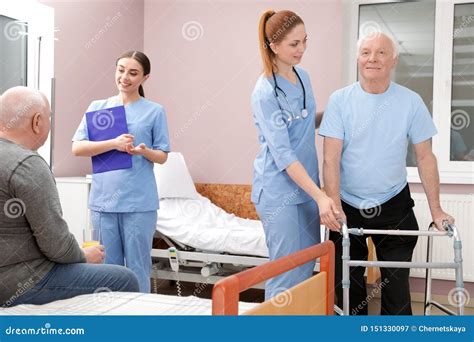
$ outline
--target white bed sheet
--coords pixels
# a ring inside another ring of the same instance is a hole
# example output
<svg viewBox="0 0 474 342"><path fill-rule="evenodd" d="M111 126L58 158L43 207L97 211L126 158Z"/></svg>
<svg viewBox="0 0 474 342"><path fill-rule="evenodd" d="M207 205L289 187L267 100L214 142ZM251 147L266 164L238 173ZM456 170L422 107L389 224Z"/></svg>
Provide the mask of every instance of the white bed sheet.
<svg viewBox="0 0 474 342"><path fill-rule="evenodd" d="M204 251L245 255L268 257L268 250L265 241L265 236L261 221L257 220L244 219L228 213L221 208L215 205L206 197L199 195L197 199L170 198L160 200L160 208L158 212L157 230L163 234L179 242L197 249Z"/></svg>
<svg viewBox="0 0 474 342"><path fill-rule="evenodd" d="M20 305L10 308L0 309L0 316L3 315L212 315L212 300L200 298L193 296L180 297L167 295L118 292L102 292L98 293L83 295L68 299L55 301L44 305ZM239 313L242 313L259 304L253 303L239 302Z"/></svg>

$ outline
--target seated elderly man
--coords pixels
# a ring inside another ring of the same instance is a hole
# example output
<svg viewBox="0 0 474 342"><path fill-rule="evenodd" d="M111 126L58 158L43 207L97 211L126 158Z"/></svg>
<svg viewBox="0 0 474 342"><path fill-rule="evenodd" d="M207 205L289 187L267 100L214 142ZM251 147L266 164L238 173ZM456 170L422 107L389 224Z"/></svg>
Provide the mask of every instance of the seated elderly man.
<svg viewBox="0 0 474 342"><path fill-rule="evenodd" d="M17 87L7 90L0 98L0 306L11 306L19 304L42 304L83 294L91 293L104 288L114 291L138 292L138 282L133 272L121 266L103 265L104 253L104 246L95 246L81 249L63 219L60 203L53 176L46 162L35 151L46 142L50 128L50 108L46 97L39 92L25 87Z"/></svg>
<svg viewBox="0 0 474 342"><path fill-rule="evenodd" d="M429 204L433 221L442 230L443 220L453 223L454 219L442 210L439 197L439 177L436 158L432 152L430 139L437 133L429 112L421 97L411 90L390 80L390 74L397 64L398 58L397 45L388 35L377 33L360 39L358 43L358 60L359 81L335 92L331 96L323 118L319 134L324 136L324 183L327 194L338 204L342 220L347 219L348 227L360 227L368 229L397 230L418 230L418 224L412 209L414 205L407 182L406 160L408 141L412 141L418 169ZM409 283L409 269L381 268L382 284L381 313L391 315L412 315ZM411 261L413 251L417 242L417 236L400 236L372 235L379 261ZM363 267L352 267L350 274L350 313L354 315L367 314L367 296ZM342 298L341 275L342 253L341 234L333 230L330 235L336 246L336 293L340 304ZM365 236L350 236L350 254L353 259L366 260L368 252Z"/></svg>

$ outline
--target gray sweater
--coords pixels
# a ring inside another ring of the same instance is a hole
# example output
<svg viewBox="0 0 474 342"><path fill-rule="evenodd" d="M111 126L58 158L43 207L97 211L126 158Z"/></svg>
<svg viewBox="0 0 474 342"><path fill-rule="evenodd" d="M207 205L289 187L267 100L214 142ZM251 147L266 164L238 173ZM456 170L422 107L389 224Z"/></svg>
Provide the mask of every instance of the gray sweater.
<svg viewBox="0 0 474 342"><path fill-rule="evenodd" d="M35 152L25 149L10 141L0 138L0 306L11 303L15 299L37 284L53 267L57 263L61 264L86 262L84 254L74 237L69 231L66 223L62 217L62 211L54 178L46 162Z"/></svg>

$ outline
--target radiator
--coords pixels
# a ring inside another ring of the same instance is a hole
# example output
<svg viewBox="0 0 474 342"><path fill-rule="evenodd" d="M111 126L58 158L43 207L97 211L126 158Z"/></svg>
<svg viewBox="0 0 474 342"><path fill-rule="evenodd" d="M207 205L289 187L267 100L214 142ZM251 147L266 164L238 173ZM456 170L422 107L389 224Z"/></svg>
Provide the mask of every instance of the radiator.
<svg viewBox="0 0 474 342"><path fill-rule="evenodd" d="M456 219L456 224L462 240L463 251L463 272L465 281L474 281L474 219L473 215L474 207L474 194L441 194L441 202L442 208ZM454 257L453 246L453 239L448 237L433 237L433 261L448 262L453 261ZM420 229L427 229L431 221L431 216L427 199L425 193L412 193L412 197L415 202L415 206L414 210ZM419 237L418 242L413 255L413 261L426 261L427 245L428 237ZM432 269L432 275L433 279L437 279L454 280L454 269ZM425 269L411 269L410 275L414 277L425 277Z"/></svg>

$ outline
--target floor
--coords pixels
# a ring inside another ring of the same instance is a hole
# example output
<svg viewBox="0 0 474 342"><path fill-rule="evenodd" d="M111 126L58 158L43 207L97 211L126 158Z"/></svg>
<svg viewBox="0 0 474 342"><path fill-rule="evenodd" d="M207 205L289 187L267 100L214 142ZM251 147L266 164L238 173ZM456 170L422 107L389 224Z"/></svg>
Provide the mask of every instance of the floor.
<svg viewBox="0 0 474 342"><path fill-rule="evenodd" d="M369 305L369 315L379 315L380 311L380 298L375 298ZM412 301L412 309L413 315L423 315L424 309L424 305L422 302L418 302ZM445 313L433 306L431 310L431 315L439 315L441 316L446 315ZM465 307L465 315L474 315L474 307ZM449 305L445 305L449 310L456 312L456 308Z"/></svg>

